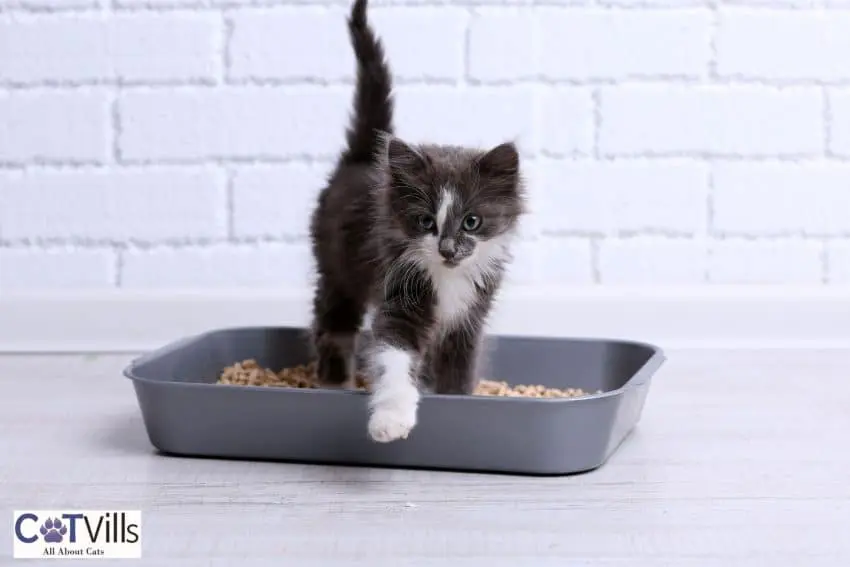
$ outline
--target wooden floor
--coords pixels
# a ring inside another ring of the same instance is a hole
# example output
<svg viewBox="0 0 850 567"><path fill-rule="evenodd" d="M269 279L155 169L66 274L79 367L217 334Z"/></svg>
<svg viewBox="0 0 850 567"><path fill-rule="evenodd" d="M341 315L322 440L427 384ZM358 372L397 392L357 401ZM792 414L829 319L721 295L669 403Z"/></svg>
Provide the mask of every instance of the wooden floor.
<svg viewBox="0 0 850 567"><path fill-rule="evenodd" d="M114 564L189 567L213 565L326 566L515 566L732 567L740 565L850 566L850 351L745 352L673 351L655 380L638 429L603 468L581 476L545 478L183 459L156 455L146 437L130 383L120 373L130 356L0 356L0 517L0 564L11 564L11 510L32 508L142 509L143 517L144 559Z"/></svg>

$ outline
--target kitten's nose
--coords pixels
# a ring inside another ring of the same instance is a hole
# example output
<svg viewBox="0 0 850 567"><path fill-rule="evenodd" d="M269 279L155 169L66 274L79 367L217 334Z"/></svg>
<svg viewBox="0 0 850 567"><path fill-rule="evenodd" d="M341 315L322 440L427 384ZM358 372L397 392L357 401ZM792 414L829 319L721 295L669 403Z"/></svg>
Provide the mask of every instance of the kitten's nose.
<svg viewBox="0 0 850 567"><path fill-rule="evenodd" d="M442 257L447 260L452 260L456 256L457 250L456 244L454 239L442 239L439 244L439 252Z"/></svg>

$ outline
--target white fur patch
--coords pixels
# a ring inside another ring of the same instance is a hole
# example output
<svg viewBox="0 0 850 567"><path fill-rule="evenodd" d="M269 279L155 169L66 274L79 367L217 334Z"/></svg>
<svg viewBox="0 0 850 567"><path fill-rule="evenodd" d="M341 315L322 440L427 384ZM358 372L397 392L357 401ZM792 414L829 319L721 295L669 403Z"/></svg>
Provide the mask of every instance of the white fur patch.
<svg viewBox="0 0 850 567"><path fill-rule="evenodd" d="M475 299L476 295L474 284L475 279L471 277L459 266L452 269L438 263L436 266L432 265L430 270L434 287L437 295L436 316L438 324L442 327L449 327L464 319L469 308Z"/></svg>
<svg viewBox="0 0 850 567"><path fill-rule="evenodd" d="M512 234L508 234L484 241L478 241L471 256L463 260L459 265L452 267L446 266L439 255L437 238L430 236L425 238L423 256L437 296L436 315L438 326L444 331L462 325L465 321L470 308L476 298L476 284L481 285L494 273L496 263L507 259L509 255L508 247Z"/></svg>
<svg viewBox="0 0 850 567"><path fill-rule="evenodd" d="M439 206L436 219L438 234L442 235L444 233L445 225L449 210L450 210L454 202L454 192L445 187L441 192Z"/></svg>
<svg viewBox="0 0 850 567"><path fill-rule="evenodd" d="M375 441L384 443L406 438L416 424L420 394L411 376L414 369L414 358L410 352L394 347L382 346L374 354L374 361L379 368L374 369L383 372L372 372L376 378L373 383L370 404L371 414L368 425L369 436Z"/></svg>

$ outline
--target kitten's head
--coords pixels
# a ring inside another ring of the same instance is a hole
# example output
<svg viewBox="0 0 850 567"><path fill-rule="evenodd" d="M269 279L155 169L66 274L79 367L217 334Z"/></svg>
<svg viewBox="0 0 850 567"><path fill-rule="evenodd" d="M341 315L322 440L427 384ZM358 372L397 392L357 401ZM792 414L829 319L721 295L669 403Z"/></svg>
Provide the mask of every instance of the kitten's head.
<svg viewBox="0 0 850 567"><path fill-rule="evenodd" d="M459 269L485 271L507 261L509 242L525 209L523 184L520 172L518 151L513 143L503 143L489 150L479 151L461 147L421 145L413 146L393 137L387 137L382 158L387 190L385 201L396 233L408 242L408 249L418 252L431 267L437 269Z"/></svg>

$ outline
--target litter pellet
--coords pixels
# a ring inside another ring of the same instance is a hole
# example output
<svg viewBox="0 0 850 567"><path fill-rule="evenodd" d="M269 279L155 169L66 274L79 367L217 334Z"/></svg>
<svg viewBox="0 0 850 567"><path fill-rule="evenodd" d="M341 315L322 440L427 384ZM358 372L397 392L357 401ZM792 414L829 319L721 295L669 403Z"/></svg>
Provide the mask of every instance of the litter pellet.
<svg viewBox="0 0 850 567"><path fill-rule="evenodd" d="M284 368L276 372L267 368L263 368L253 359L247 359L224 368L219 377L217 383L222 384L294 388L318 388L316 378L316 362L307 364ZM587 396L593 394L578 388L549 388L542 385L521 385L511 386L506 381L480 380L474 394L481 396L549 398L573 398ZM369 386L364 374L356 373L356 388L362 390ZM602 393L601 389L594 393Z"/></svg>

